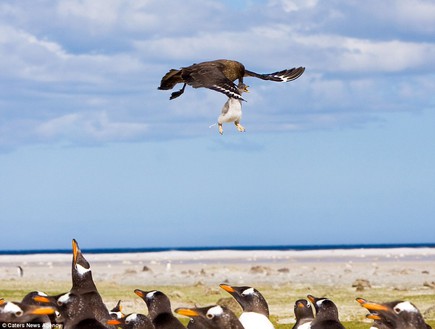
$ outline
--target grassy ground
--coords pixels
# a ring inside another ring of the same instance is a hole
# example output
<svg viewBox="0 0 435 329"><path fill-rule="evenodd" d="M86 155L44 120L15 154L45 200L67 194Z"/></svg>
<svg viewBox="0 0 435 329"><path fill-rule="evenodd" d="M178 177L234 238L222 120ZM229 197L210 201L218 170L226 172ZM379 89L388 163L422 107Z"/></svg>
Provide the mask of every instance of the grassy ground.
<svg viewBox="0 0 435 329"><path fill-rule="evenodd" d="M424 315L428 323L435 327L435 289L421 288L413 290L400 290L385 288L371 288L361 292L356 292L354 288L331 286L315 286L307 287L287 284L277 286L263 285L255 287L265 296L269 304L272 321L276 324L277 329L291 327L294 320L293 305L297 299L306 298L307 293L316 296L326 296L333 300L338 306L341 320L347 329L369 328L371 321L365 319L366 311L355 301L355 297L362 297L366 299L376 301L399 300L408 300L414 303ZM236 313L240 313L238 306L233 304L232 298L224 291L218 287L199 284L194 286L128 286L107 282L97 283L100 292L109 308L115 305L120 298L124 306L124 311L128 313L133 312L147 313L144 302L132 292L136 287L145 290L160 290L164 292L170 297L173 308L184 306L204 306L214 304L221 299L229 304ZM0 283L0 296L7 300L14 300L18 301L28 292L34 290L44 291L48 294L56 294L68 291L71 286L71 282L26 282L18 280L11 280ZM187 318L182 320L187 322Z"/></svg>

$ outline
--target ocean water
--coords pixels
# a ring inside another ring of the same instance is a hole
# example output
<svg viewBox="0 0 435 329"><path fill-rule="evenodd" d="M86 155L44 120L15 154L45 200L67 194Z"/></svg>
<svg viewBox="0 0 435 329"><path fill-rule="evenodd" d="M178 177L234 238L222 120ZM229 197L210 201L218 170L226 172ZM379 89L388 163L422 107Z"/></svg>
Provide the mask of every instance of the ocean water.
<svg viewBox="0 0 435 329"><path fill-rule="evenodd" d="M435 248L435 243L413 243L411 244L400 243L396 244L342 244L320 245L281 245L259 246L219 246L187 247L182 247L136 248L83 248L82 251L86 253L98 254L113 253L133 253L152 252L175 251L197 251L220 250L237 250L241 251L272 250L320 250L343 249L367 249L412 248ZM32 250L0 250L0 255L17 255L40 254L70 254L72 249L34 249Z"/></svg>

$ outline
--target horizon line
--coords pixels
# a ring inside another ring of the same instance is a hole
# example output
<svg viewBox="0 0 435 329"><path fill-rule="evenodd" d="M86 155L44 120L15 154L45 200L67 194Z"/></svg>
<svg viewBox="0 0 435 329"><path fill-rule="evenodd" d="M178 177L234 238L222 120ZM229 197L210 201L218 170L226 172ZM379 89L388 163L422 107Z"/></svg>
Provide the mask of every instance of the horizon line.
<svg viewBox="0 0 435 329"><path fill-rule="evenodd" d="M169 247L136 247L94 248L85 248L81 249L84 253L93 254L122 253L160 252L169 251L201 251L224 250L235 250L239 251L260 250L298 250L302 251L311 250L351 249L380 249L384 248L388 249L399 248L425 248L423 247L435 248L435 243L371 243L369 244L328 244L294 245L250 245L228 246L205 246ZM14 250L0 250L0 255L18 255L41 254L67 254L71 253L71 249L18 249Z"/></svg>

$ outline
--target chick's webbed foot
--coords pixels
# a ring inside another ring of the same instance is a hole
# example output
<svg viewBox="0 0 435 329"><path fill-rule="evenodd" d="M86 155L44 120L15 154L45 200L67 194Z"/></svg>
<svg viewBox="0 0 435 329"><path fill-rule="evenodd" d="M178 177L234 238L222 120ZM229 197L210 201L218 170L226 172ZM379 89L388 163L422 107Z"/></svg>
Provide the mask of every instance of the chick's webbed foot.
<svg viewBox="0 0 435 329"><path fill-rule="evenodd" d="M245 129L240 123L236 122L235 123L236 127L239 132L245 132Z"/></svg>

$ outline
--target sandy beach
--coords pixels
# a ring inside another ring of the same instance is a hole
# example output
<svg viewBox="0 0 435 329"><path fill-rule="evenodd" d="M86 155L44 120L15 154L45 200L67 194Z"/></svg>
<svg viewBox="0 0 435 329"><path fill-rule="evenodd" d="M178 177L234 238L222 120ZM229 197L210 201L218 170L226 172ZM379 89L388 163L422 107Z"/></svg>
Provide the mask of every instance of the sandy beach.
<svg viewBox="0 0 435 329"><path fill-rule="evenodd" d="M359 312L363 315L354 301L356 297L361 296L386 300L394 298L406 299L419 297L420 309L426 312L427 317L432 318L435 305L435 248L399 248L395 249L345 249L306 251L242 251L224 250L202 251L179 251L113 254L93 254L82 251L91 264L94 280L98 286L108 291L104 298L113 304L118 298L125 300L129 308L143 308L142 301L135 300L130 291L132 287L154 287L164 290L166 286L169 293L174 295L174 307L198 302L207 303L215 302L219 297L229 297L217 287L220 283L227 282L233 285L246 285L260 288L270 304L272 314L276 314L279 321L286 323L292 321L291 314L292 304L296 298L305 297L307 293L323 295L343 301L340 306L344 318L352 319ZM18 288L37 290L41 284L46 291L51 285L54 291L71 285L71 254L34 254L32 255L0 255L0 277L4 290ZM185 287L196 287L205 293L197 300L183 292ZM18 265L24 270L21 278L18 273Z"/></svg>
<svg viewBox="0 0 435 329"><path fill-rule="evenodd" d="M92 267L94 279L98 281L110 281L122 285L142 284L153 285L183 285L194 284L200 281L206 284L220 283L222 281L229 281L235 284L267 284L294 283L328 285L348 285L357 279L366 278L375 286L394 286L406 288L414 287L435 279L435 248L398 248L396 249L344 249L305 251L244 251L224 250L202 251L176 251L141 253L93 254L84 253ZM53 281L70 281L71 254L33 254L31 255L0 255L0 280L18 279L17 267L21 266L24 272L23 279L27 281L38 281L43 278Z"/></svg>

